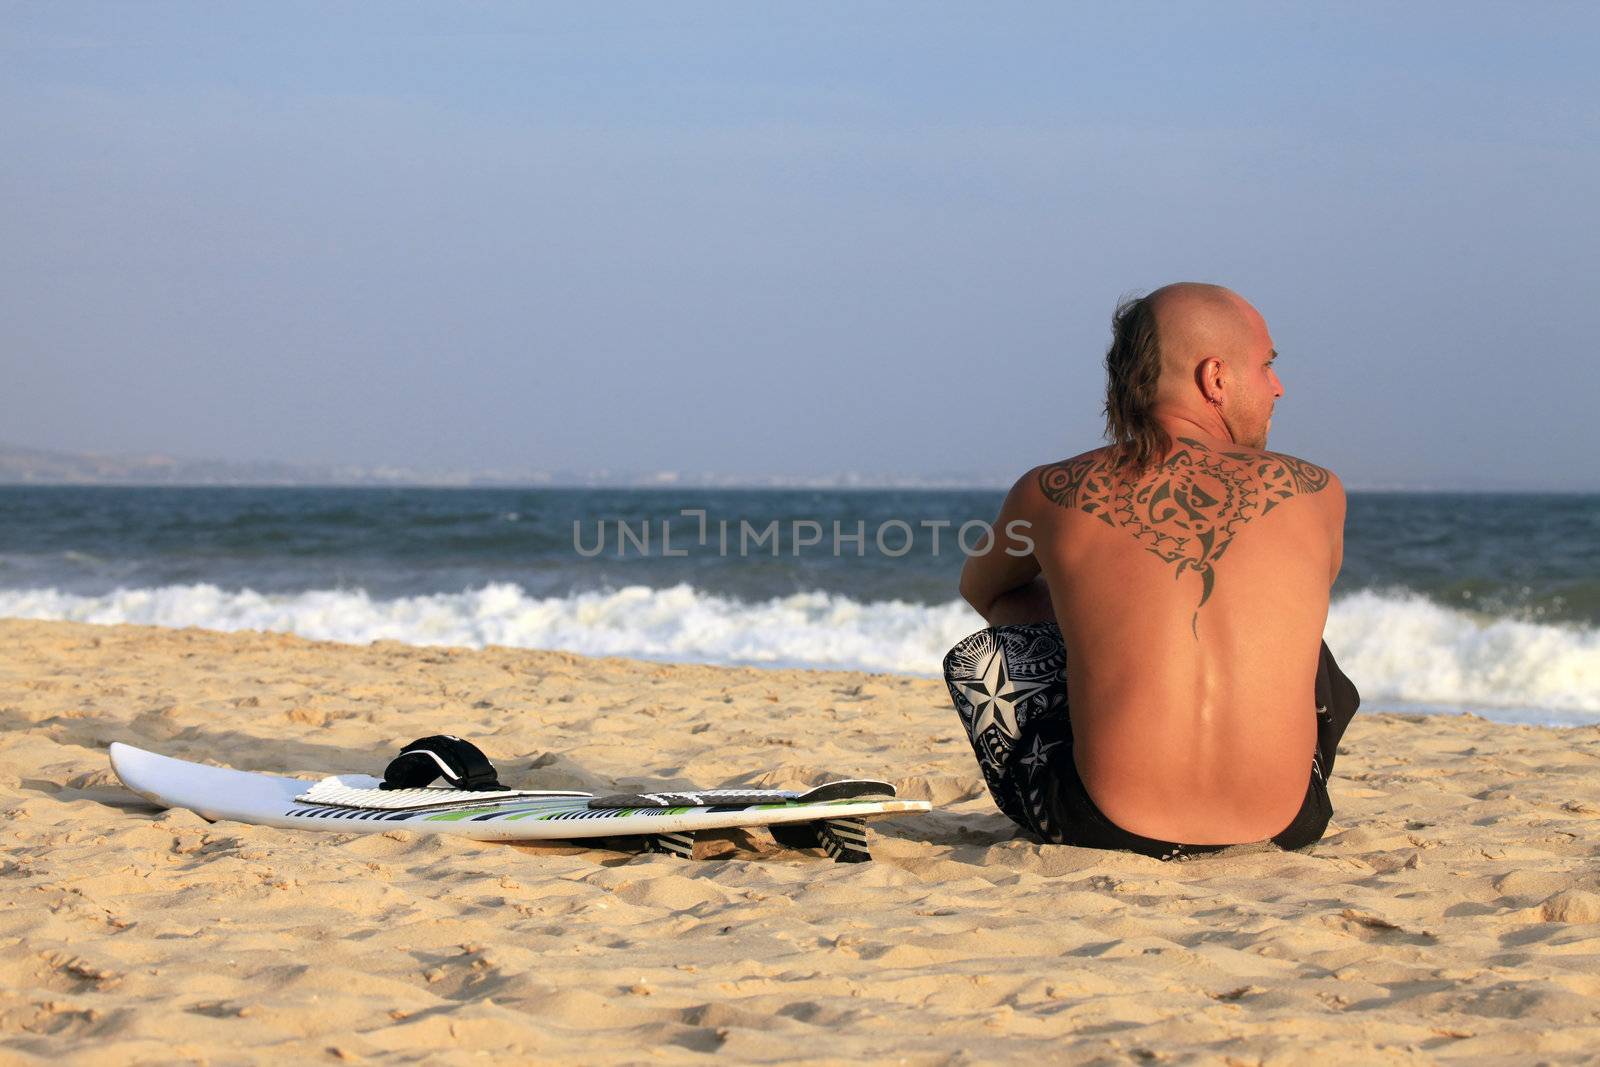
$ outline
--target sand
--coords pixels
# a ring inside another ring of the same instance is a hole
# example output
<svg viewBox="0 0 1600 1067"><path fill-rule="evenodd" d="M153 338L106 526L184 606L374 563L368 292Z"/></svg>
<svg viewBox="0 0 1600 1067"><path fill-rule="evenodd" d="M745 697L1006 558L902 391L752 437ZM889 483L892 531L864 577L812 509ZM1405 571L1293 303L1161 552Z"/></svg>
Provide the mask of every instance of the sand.
<svg viewBox="0 0 1600 1067"><path fill-rule="evenodd" d="M1348 732L1331 789L1337 813L1325 839L1305 852L1242 851L1180 863L1037 843L1020 837L989 801L940 682L898 676L665 665L546 652L337 645L281 635L0 620L0 1063L579 1062L805 1061L1165 1063L1580 1062L1600 1047L1600 727L1542 729L1461 717L1361 713ZM609 789L662 780L680 785L804 785L839 776L883 776L936 811L874 822L874 863L854 866L777 848L761 833L701 843L696 861L586 847L489 844L435 837L298 832L223 823L154 808L121 788L107 768L106 744L117 739L186 758L305 776L381 769L402 742L446 729L475 739L518 785Z"/></svg>

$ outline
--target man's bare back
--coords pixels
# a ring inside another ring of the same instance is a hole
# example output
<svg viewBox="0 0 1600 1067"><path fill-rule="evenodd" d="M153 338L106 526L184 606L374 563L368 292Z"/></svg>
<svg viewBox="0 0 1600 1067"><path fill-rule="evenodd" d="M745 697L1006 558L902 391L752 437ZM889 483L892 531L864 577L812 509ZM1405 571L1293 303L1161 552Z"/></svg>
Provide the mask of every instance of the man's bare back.
<svg viewBox="0 0 1600 1067"><path fill-rule="evenodd" d="M1305 798L1318 724L1312 690L1331 585L1341 559L1344 495L1336 477L1319 466L1263 449L1273 401L1283 392L1270 366L1276 354L1259 315L1224 289L1167 312L1237 319L1221 323L1181 323L1200 336L1187 353L1179 341L1163 354L1164 390L1153 397L1151 423L1165 429L1163 446L1135 465L1124 448L1105 448L1036 468L1019 479L1003 506L989 551L969 559L962 590L993 625L1055 618L1066 649L1073 759L1091 800L1116 826L1145 837L1204 845L1257 841L1283 830ZM1027 555L1018 552L1022 530L1032 546Z"/></svg>
<svg viewBox="0 0 1600 1067"><path fill-rule="evenodd" d="M1283 829L1302 800L1316 733L1311 686L1325 617L1342 503L1335 504L1327 471L1295 459L1195 437L1178 439L1165 462L1133 479L1119 473L1105 450L1037 469L1023 504L1067 650L1077 766L1093 799L1115 823L1142 835L1204 844L1255 841Z"/></svg>

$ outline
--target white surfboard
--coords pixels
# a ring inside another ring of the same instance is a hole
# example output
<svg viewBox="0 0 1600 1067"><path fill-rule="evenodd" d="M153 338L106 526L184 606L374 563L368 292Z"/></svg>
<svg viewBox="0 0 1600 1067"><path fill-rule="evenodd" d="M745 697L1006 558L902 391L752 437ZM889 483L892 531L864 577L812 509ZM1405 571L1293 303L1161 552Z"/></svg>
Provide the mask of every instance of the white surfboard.
<svg viewBox="0 0 1600 1067"><path fill-rule="evenodd" d="M510 790L476 793L447 788L380 791L379 780L365 775L342 775L318 781L220 768L164 756L121 743L111 743L109 753L113 770L127 788L163 807L185 807L212 821L225 820L286 828L346 832L382 832L386 830L446 834L488 841L568 840L605 837L644 837L646 848L688 857L696 831L767 826L782 845L821 848L838 860L852 863L868 858L864 819L885 815L929 811L929 802L895 799L888 783L834 782L805 794L778 790L716 790L599 796L577 792Z"/></svg>

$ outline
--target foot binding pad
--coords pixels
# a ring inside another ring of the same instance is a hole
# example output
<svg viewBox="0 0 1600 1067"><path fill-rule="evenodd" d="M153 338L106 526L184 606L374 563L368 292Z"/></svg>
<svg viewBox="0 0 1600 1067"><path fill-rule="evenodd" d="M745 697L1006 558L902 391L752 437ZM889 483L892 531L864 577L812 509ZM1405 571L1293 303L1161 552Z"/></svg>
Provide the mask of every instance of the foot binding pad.
<svg viewBox="0 0 1600 1067"><path fill-rule="evenodd" d="M383 790L417 789L425 787L440 777L456 789L471 791L503 790L494 767L483 753L471 743L452 735L434 735L418 739L406 745L385 770L384 779L379 788Z"/></svg>

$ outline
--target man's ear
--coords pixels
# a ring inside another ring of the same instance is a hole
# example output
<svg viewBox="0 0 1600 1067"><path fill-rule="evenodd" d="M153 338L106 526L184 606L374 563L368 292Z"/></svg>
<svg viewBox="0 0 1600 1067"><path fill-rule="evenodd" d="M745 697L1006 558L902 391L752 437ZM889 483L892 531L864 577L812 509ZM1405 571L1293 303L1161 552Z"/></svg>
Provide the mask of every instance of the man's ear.
<svg viewBox="0 0 1600 1067"><path fill-rule="evenodd" d="M1223 400L1223 378L1224 366L1221 360L1214 357L1209 357L1200 361L1195 370L1195 380L1204 400L1211 404L1221 404Z"/></svg>

